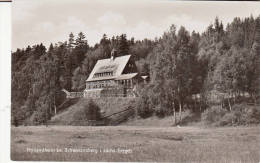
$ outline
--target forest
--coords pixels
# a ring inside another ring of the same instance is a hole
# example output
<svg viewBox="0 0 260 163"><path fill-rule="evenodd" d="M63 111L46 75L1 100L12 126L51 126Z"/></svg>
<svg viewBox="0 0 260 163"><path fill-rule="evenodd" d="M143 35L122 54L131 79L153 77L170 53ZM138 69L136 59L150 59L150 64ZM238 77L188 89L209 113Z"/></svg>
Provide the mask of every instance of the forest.
<svg viewBox="0 0 260 163"><path fill-rule="evenodd" d="M88 77L97 60L109 57L110 53L113 48L117 49L119 56L131 54L135 61L139 74L149 76L149 83L137 85L140 96L134 104L138 114L142 118L153 116L163 117L174 115L176 121L182 122L182 111L187 110L201 114L203 120L209 123L213 123L217 121L223 125L230 123L240 125L252 123L260 123L260 111L259 107L260 93L260 16L255 18L251 16L246 18L235 18L224 27L223 23L217 18L201 33L194 31L187 31L183 26L178 29L173 24L159 38L138 40L134 38L127 38L126 33L108 38L105 33L99 42L93 46L88 45L87 37L82 31L77 34L70 33L67 40L63 42L53 43L48 47L42 44L38 44L17 50L12 53L12 80L11 99L12 123L17 122L29 121L41 124L49 120L54 115L54 108L63 103L66 98L65 94L61 91L63 88L69 91L83 91L85 87L85 81ZM177 112L179 117L175 116Z"/></svg>

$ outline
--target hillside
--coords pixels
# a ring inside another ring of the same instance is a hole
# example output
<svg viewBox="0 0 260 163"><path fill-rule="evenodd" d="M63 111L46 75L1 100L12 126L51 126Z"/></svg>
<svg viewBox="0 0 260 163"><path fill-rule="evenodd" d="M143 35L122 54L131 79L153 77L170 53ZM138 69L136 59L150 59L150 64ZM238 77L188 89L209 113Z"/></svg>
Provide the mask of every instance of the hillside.
<svg viewBox="0 0 260 163"><path fill-rule="evenodd" d="M110 124L117 124L121 122L122 121L124 121L130 117L135 113L134 109L129 109L130 106L131 108L131 104L137 99L131 98L125 98L107 97L105 98L93 99L93 101L97 104L101 111L104 118L105 117L110 116L108 118L110 122ZM50 123L60 125L82 125L82 119L81 121L80 119L81 123L77 117L77 115L81 113L85 108L84 107L85 105L88 101L88 99L81 98L78 102L73 105L72 105L62 112L54 116L50 121ZM130 110L111 116L109 115L113 115L112 114L126 110L126 108Z"/></svg>

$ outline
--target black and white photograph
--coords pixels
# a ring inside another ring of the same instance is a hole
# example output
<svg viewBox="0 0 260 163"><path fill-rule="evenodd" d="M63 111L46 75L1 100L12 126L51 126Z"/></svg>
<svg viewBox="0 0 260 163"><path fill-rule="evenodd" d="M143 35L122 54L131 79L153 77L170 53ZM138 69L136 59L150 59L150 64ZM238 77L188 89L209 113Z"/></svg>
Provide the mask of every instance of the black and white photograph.
<svg viewBox="0 0 260 163"><path fill-rule="evenodd" d="M260 163L260 3L256 1L183 1L161 0L12 0L11 5L11 62L10 83L11 87L10 124L10 159L14 161L103 162L191 162Z"/></svg>

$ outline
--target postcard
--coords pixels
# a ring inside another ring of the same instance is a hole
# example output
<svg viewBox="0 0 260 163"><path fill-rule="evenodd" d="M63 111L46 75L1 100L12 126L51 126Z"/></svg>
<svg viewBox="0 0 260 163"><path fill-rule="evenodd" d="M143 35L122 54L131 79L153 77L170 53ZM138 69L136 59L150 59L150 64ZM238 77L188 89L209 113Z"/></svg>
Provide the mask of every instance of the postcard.
<svg viewBox="0 0 260 163"><path fill-rule="evenodd" d="M260 162L260 157L260 36L260 2L198 1L143 0L128 0L124 1L116 0L17 0L10 3L12 7L11 80L10 159L14 161L105 162Z"/></svg>

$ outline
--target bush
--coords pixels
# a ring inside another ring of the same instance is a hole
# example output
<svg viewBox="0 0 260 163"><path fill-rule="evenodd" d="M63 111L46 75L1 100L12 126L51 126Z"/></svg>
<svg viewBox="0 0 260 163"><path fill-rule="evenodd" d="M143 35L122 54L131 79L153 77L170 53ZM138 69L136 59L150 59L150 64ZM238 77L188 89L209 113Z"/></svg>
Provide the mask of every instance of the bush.
<svg viewBox="0 0 260 163"><path fill-rule="evenodd" d="M245 110L245 124L259 124L260 122L260 107L258 106L259 107L255 106L252 106L248 108Z"/></svg>
<svg viewBox="0 0 260 163"><path fill-rule="evenodd" d="M219 119L220 120L216 122L215 121L214 126L226 126L233 125L237 118L235 114L235 112L227 112L223 117Z"/></svg>
<svg viewBox="0 0 260 163"><path fill-rule="evenodd" d="M206 110L202 113L202 121L206 123L207 124L212 124L219 121L226 113L227 111L223 109L219 106L212 106L212 107Z"/></svg>
<svg viewBox="0 0 260 163"><path fill-rule="evenodd" d="M238 125L242 125L259 124L260 122L260 108L256 106L250 106L246 104L236 104L235 106L234 104L232 111L228 111L220 108L219 106L215 106L205 111L202 115L202 120L207 124L209 124L215 126L229 126L233 125L237 126Z"/></svg>
<svg viewBox="0 0 260 163"><path fill-rule="evenodd" d="M29 121L31 121L33 124L38 125L42 124L46 124L46 123L50 118L51 117L49 108L47 104L41 104L43 105L39 106L40 107L36 109L38 110L34 111L34 112L31 116ZM26 123L30 123L31 122L26 121Z"/></svg>
<svg viewBox="0 0 260 163"><path fill-rule="evenodd" d="M234 115L233 118L232 124L235 125L245 125L256 124L260 123L260 108L256 106L250 106L246 104L237 104L233 106L233 110L230 112Z"/></svg>
<svg viewBox="0 0 260 163"><path fill-rule="evenodd" d="M146 118L150 117L153 113L153 111L150 106L151 106L150 103L149 98L148 96L144 94L144 95L141 96L138 100L135 105L136 105L136 108L138 116L143 117L141 118Z"/></svg>
<svg viewBox="0 0 260 163"><path fill-rule="evenodd" d="M95 104L93 100L90 100L85 106L85 114L88 120L100 120L101 118L100 107L99 109L98 105Z"/></svg>
<svg viewBox="0 0 260 163"><path fill-rule="evenodd" d="M100 108L95 104L93 100L89 99L91 100L88 100L86 104L83 105L81 109L74 114L74 116L73 116L76 121L93 120L100 120L101 118Z"/></svg>
<svg viewBox="0 0 260 163"><path fill-rule="evenodd" d="M181 122L178 123L181 125L187 125L195 122L199 122L201 119L201 114L198 112L191 110L187 110L189 109L185 110L184 110L182 117L183 117L181 121Z"/></svg>

